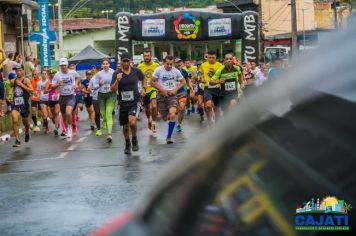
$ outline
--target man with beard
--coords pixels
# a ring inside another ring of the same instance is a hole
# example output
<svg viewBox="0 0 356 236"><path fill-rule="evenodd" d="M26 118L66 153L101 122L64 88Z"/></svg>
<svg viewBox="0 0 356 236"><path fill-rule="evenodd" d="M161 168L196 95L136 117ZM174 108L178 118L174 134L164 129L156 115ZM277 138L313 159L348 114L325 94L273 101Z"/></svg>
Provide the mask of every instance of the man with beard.
<svg viewBox="0 0 356 236"><path fill-rule="evenodd" d="M137 137L137 119L140 109L140 102L139 83L144 83L144 76L140 70L131 66L131 56L127 53L123 53L121 56L121 65L122 69L115 71L112 77L111 87L111 91L115 93L118 91L118 99L120 107L119 110L119 122L122 127L123 125L123 132L125 139L126 143L124 153L127 154L131 154L131 141L132 141L132 151L138 151L139 147ZM132 136L132 140L130 141L130 129Z"/></svg>
<svg viewBox="0 0 356 236"><path fill-rule="evenodd" d="M157 131L156 127L157 113L157 92L155 88L151 86L151 81L152 75L154 71L159 65L159 64L152 61L152 54L150 50L149 49L145 49L143 53L143 56L144 62L139 65L138 66L138 67L144 75L145 77L143 85L143 89L145 89L144 104L148 121L148 128L154 133L158 132Z"/></svg>

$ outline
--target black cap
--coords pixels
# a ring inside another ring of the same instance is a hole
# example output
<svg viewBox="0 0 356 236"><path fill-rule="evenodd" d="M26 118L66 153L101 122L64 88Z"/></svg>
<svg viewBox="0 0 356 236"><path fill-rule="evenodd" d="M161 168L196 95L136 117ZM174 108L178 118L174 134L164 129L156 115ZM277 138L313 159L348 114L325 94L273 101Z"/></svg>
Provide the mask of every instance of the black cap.
<svg viewBox="0 0 356 236"><path fill-rule="evenodd" d="M131 55L129 53L125 52L123 53L122 53L120 57L121 61L124 60L131 60Z"/></svg>

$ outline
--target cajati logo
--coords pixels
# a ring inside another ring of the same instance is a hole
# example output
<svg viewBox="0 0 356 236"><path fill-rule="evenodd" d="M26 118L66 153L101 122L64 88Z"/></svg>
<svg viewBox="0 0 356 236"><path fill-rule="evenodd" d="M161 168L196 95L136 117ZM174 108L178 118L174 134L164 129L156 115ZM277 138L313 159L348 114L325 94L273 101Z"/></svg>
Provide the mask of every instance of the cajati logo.
<svg viewBox="0 0 356 236"><path fill-rule="evenodd" d="M350 221L348 213L352 207L343 200L340 200L335 197L328 196L322 199L318 198L311 198L311 200L296 208L295 223L295 230L314 231L346 231L350 230L349 223Z"/></svg>

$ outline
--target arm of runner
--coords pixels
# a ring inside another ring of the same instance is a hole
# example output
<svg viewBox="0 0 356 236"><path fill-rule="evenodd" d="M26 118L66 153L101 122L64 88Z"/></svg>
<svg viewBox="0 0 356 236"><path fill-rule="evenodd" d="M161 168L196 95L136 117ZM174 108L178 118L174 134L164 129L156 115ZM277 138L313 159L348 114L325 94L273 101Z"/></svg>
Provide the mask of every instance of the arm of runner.
<svg viewBox="0 0 356 236"><path fill-rule="evenodd" d="M152 77L151 80L151 86L157 89L161 95L162 94L164 96L168 96L168 92L158 84L158 78Z"/></svg>
<svg viewBox="0 0 356 236"><path fill-rule="evenodd" d="M24 89L30 94L33 94L33 90L30 80L27 78L26 77L23 84L21 81L16 83L18 84L18 85Z"/></svg>
<svg viewBox="0 0 356 236"><path fill-rule="evenodd" d="M140 69L139 71L139 78L138 78L141 83L141 89L142 87L141 92L141 96L145 96L146 86L147 83L145 82L146 80L146 78Z"/></svg>
<svg viewBox="0 0 356 236"><path fill-rule="evenodd" d="M214 85L224 83L224 81L225 80L221 79L221 73L224 67L220 67L215 73L212 77L210 81L209 82L210 85Z"/></svg>
<svg viewBox="0 0 356 236"><path fill-rule="evenodd" d="M52 89L56 89L61 85L63 84L63 80L60 79L59 76L55 75L53 79L53 82Z"/></svg>
<svg viewBox="0 0 356 236"><path fill-rule="evenodd" d="M112 78L111 87L111 91L113 92L117 92L117 91L119 87L119 83L123 76L122 71L121 73L115 72L114 71Z"/></svg>
<svg viewBox="0 0 356 236"><path fill-rule="evenodd" d="M52 91L49 89L50 80L47 80L46 85L45 83L44 94L50 93L48 92Z"/></svg>

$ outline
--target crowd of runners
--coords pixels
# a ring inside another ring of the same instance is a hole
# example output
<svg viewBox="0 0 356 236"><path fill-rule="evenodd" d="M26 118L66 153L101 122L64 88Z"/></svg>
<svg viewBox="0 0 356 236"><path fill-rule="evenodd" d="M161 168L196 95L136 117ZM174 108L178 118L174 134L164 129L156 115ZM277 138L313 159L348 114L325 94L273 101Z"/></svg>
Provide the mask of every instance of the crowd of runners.
<svg viewBox="0 0 356 236"><path fill-rule="evenodd" d="M48 68L43 68L40 72L30 58L24 63L14 60L14 54L9 55L2 63L2 71L0 81L0 116L11 115L15 140L14 147L21 146L19 123L21 116L25 131L25 143L30 141L30 130L47 134L52 133L70 142L77 131L77 122L80 113L85 107L89 117L88 121L90 128L96 136L102 136L105 130L107 143L112 143L113 116L118 105L119 126L123 126L123 135L125 139L125 147L124 152L128 154L139 150L137 127L138 117L144 114L147 120L147 127L153 134L157 132L157 122L160 118L168 123L166 138L167 145L174 142L172 136L174 132L183 132L185 116L195 115L200 118L200 123L206 123L210 126L214 125L218 120L245 99L255 89L262 86L267 81L277 77L283 72L282 61L276 59L274 68L269 68L269 64L251 62L241 63L232 53L227 53L222 61L218 62L216 52L210 50L200 61L194 60L184 60L167 55L160 65L152 60L152 52L147 48L143 52L143 63L134 66L129 53L123 53L115 71L111 69L109 59L102 59L101 69L94 66L86 72L83 78L75 71L75 65L71 65L66 58L60 58L58 71ZM38 118L42 123L42 132ZM1 51L4 59L5 54Z"/></svg>

